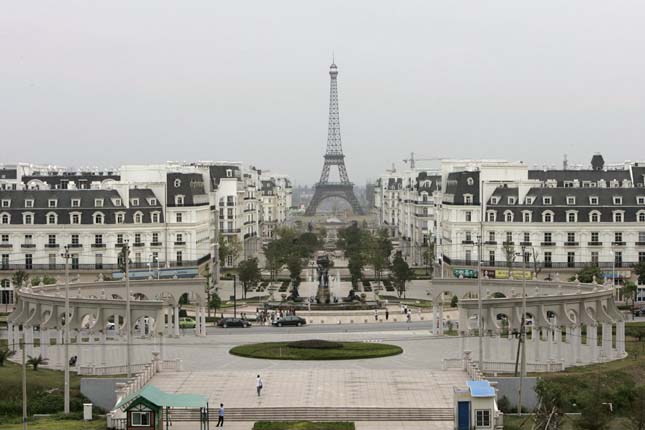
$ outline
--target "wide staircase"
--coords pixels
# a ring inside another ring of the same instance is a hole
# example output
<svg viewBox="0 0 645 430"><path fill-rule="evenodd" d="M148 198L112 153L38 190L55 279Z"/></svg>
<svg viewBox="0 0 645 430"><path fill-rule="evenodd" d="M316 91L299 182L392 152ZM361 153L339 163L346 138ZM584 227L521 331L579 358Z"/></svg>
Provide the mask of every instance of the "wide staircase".
<svg viewBox="0 0 645 430"><path fill-rule="evenodd" d="M225 408L225 417L227 421L298 421L303 420L316 421L454 421L454 413L452 408L403 408L359 407L355 408L315 407L265 407L261 408ZM199 410L193 409L172 409L170 415L172 422L191 421L199 421L200 415ZM217 421L218 408L209 408L210 420ZM165 413L162 420L166 421Z"/></svg>

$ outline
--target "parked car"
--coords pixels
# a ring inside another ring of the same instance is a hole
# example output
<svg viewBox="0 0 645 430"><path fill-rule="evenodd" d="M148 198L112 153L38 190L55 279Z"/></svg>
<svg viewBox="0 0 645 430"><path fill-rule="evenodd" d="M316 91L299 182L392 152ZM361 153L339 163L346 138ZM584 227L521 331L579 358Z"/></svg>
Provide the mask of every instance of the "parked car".
<svg viewBox="0 0 645 430"><path fill-rule="evenodd" d="M635 309L633 313L634 316L636 317L640 317L645 316L645 307L640 307L642 308Z"/></svg>
<svg viewBox="0 0 645 430"><path fill-rule="evenodd" d="M196 320L192 318L188 317L183 317L179 318L179 327L183 329L188 329L195 328L196 326Z"/></svg>
<svg viewBox="0 0 645 430"><path fill-rule="evenodd" d="M234 318L226 317L228 318L223 318L218 321L217 325L220 327L226 328L231 327L247 327L251 326L250 322L247 321L239 318Z"/></svg>
<svg viewBox="0 0 645 430"><path fill-rule="evenodd" d="M301 326L306 324L306 320L303 318L296 316L292 315L288 315L281 318L273 323L274 326L282 327L283 326L293 325L297 326Z"/></svg>

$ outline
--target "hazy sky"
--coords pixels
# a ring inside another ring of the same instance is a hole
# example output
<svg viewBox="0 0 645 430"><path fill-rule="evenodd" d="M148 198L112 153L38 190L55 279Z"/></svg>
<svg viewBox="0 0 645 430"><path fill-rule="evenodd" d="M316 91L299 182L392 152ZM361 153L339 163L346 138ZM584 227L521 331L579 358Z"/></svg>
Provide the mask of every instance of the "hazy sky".
<svg viewBox="0 0 645 430"><path fill-rule="evenodd" d="M422 156L505 158L539 164L561 165L564 152L572 162L588 162L593 152L602 151L607 162L645 158L645 1L596 0L484 1L346 1L190 1L132 0L124 1L18 0L3 2L0 19L0 162L28 161L73 165L115 166L120 164L180 160L236 160L292 175L297 183L314 182L319 176L326 143L329 81L328 68L334 50L339 70L341 128L350 179L360 184L397 162L398 168L410 150Z"/></svg>

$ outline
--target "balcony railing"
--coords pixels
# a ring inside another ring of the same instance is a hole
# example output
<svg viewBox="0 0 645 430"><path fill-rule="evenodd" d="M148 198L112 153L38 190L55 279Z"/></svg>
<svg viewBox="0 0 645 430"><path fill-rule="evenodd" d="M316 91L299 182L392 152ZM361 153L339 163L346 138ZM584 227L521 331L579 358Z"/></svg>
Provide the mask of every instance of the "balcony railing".
<svg viewBox="0 0 645 430"><path fill-rule="evenodd" d="M625 246L626 244L626 242L622 241L613 241L612 244L614 246Z"/></svg>
<svg viewBox="0 0 645 430"><path fill-rule="evenodd" d="M184 241L176 241L175 240L174 245L179 246L184 245L187 243Z"/></svg>
<svg viewBox="0 0 645 430"><path fill-rule="evenodd" d="M234 228L232 229L220 229L220 233L227 234L241 233L241 229L239 228Z"/></svg>
<svg viewBox="0 0 645 430"><path fill-rule="evenodd" d="M532 242L528 241L522 241L524 242L520 242L520 246L532 246Z"/></svg>
<svg viewBox="0 0 645 430"><path fill-rule="evenodd" d="M162 246L162 242L152 242L151 241L150 246L156 247L158 247Z"/></svg>
<svg viewBox="0 0 645 430"><path fill-rule="evenodd" d="M487 245L497 245L497 241L493 240L488 240L490 241L485 241L484 244Z"/></svg>
<svg viewBox="0 0 645 430"><path fill-rule="evenodd" d="M588 242L588 245L591 246L601 246L602 244L602 242L598 241L592 241Z"/></svg>
<svg viewBox="0 0 645 430"><path fill-rule="evenodd" d="M93 248L106 248L106 244L104 243L94 243L90 246Z"/></svg>
<svg viewBox="0 0 645 430"><path fill-rule="evenodd" d="M0 243L0 249L10 249L14 246L10 243Z"/></svg>
<svg viewBox="0 0 645 430"><path fill-rule="evenodd" d="M504 240L503 245L508 246L513 246L514 244L514 242L512 241L505 241Z"/></svg>
<svg viewBox="0 0 645 430"><path fill-rule="evenodd" d="M555 246L555 242L549 241L547 242L541 242L541 246Z"/></svg>
<svg viewBox="0 0 645 430"><path fill-rule="evenodd" d="M133 246L136 247L144 247L145 245L145 243L141 242L137 242L133 243Z"/></svg>
<svg viewBox="0 0 645 430"><path fill-rule="evenodd" d="M567 241L563 244L566 246L570 246L574 247L579 246L579 242L573 241Z"/></svg>
<svg viewBox="0 0 645 430"><path fill-rule="evenodd" d="M635 246L645 246L645 241L637 241L636 243L635 241Z"/></svg>
<svg viewBox="0 0 645 430"><path fill-rule="evenodd" d="M35 248L36 246L36 244L22 244L21 247L21 248L25 249L23 248Z"/></svg>
<svg viewBox="0 0 645 430"><path fill-rule="evenodd" d="M471 240L462 240L461 244L462 243L463 244L467 244L471 245L475 243Z"/></svg>
<svg viewBox="0 0 645 430"><path fill-rule="evenodd" d="M50 243L46 243L48 244L45 244L45 248L58 248L61 246L58 244Z"/></svg>

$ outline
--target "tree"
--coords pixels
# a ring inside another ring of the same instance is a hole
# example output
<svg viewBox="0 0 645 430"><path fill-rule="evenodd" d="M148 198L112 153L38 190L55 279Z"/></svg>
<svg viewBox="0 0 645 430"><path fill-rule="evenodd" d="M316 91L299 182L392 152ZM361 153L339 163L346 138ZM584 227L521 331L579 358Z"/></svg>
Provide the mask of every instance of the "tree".
<svg viewBox="0 0 645 430"><path fill-rule="evenodd" d="M455 294L455 296L452 296L450 304L451 307L454 308L458 306L458 298Z"/></svg>
<svg viewBox="0 0 645 430"><path fill-rule="evenodd" d="M255 287L261 279L261 272L259 267L257 258L250 258L252 259L245 260L239 263L238 268L238 273L239 279L243 286L244 298L246 298L246 294L249 288Z"/></svg>
<svg viewBox="0 0 645 430"><path fill-rule="evenodd" d="M238 236L230 236L227 238L221 235L219 237L219 257L220 267L225 267L227 261L229 257L235 262L239 256L242 249L242 246L237 237Z"/></svg>
<svg viewBox="0 0 645 430"><path fill-rule="evenodd" d="M578 280L583 283L589 283L593 282L595 276L597 283L602 283L604 278L603 277L603 272L599 267L595 266L584 266L581 270L577 272ZM568 279L571 281L575 281L575 276Z"/></svg>
<svg viewBox="0 0 645 430"><path fill-rule="evenodd" d="M50 275L44 275L42 279L43 286L44 285L51 285L56 284L57 281L56 278Z"/></svg>
<svg viewBox="0 0 645 430"><path fill-rule="evenodd" d="M626 411L626 415L629 421L630 429L633 430L645 430L645 385L640 385L635 388L632 398L630 402L630 407Z"/></svg>
<svg viewBox="0 0 645 430"><path fill-rule="evenodd" d="M509 243L504 243L503 247L505 255L506 263L508 271L508 276L510 280L511 277L511 272L512 266L516 258L515 249L513 245Z"/></svg>
<svg viewBox="0 0 645 430"><path fill-rule="evenodd" d="M29 279L29 274L25 271L21 270L17 270L12 276L12 280L13 284L19 287L25 287Z"/></svg>
<svg viewBox="0 0 645 430"><path fill-rule="evenodd" d="M630 302L631 300L632 307L632 311L633 311L636 299L637 292L638 290L637 286L634 282L628 281L625 284L622 288L626 303Z"/></svg>
<svg viewBox="0 0 645 430"><path fill-rule="evenodd" d="M611 419L609 403L611 401L606 388L606 381L601 381L600 375L595 374L596 381L596 385L594 389L583 396L580 409L581 415L575 424L576 428L583 430L607 430Z"/></svg>
<svg viewBox="0 0 645 430"><path fill-rule="evenodd" d="M306 258L311 258L315 252L320 248L320 242L317 235L311 232L302 233L296 240L296 241L300 249L298 251Z"/></svg>
<svg viewBox="0 0 645 430"><path fill-rule="evenodd" d="M291 255L287 258L286 265L287 263L287 268L290 274L290 278L294 284L299 283L300 279L300 275L302 271L303 265L302 260L299 256L295 255Z"/></svg>
<svg viewBox="0 0 645 430"><path fill-rule="evenodd" d="M561 386L548 380L542 379L538 379L535 389L539 400L538 406L533 417L535 429L548 430L557 430L561 428L564 416L565 396Z"/></svg>
<svg viewBox="0 0 645 430"><path fill-rule="evenodd" d="M32 366L34 371L38 371L38 366L42 365L46 365L48 363L48 359L47 358L43 358L41 354L36 357L37 356L28 356L28 360L27 360L26 364Z"/></svg>
<svg viewBox="0 0 645 430"><path fill-rule="evenodd" d="M433 243L427 243L423 248L422 256L426 267L426 275L432 277L434 269L435 251L434 241Z"/></svg>
<svg viewBox="0 0 645 430"><path fill-rule="evenodd" d="M406 283L414 278L414 274L413 270L409 267L408 263L403 259L400 250L394 258L392 265L392 275L393 281L397 288L398 295L399 297L404 296L405 298L405 287Z"/></svg>
<svg viewBox="0 0 645 430"><path fill-rule="evenodd" d="M358 284L362 278L362 271L364 266L363 259L361 255L354 255L349 258L348 263L348 269L350 273L350 276L353 288L356 288Z"/></svg>
<svg viewBox="0 0 645 430"><path fill-rule="evenodd" d="M210 298L208 302L208 306L209 310L212 309L216 312L220 308L222 303L221 299L217 293L213 292L210 296Z"/></svg>
<svg viewBox="0 0 645 430"><path fill-rule="evenodd" d="M284 254L283 245L281 241L277 240L273 240L263 247L263 251L265 258L266 263L266 267L270 273L270 277L271 281L274 281L278 273L282 267L284 263Z"/></svg>
<svg viewBox="0 0 645 430"><path fill-rule="evenodd" d="M393 248L391 241L387 234L387 230L381 230L375 235L370 235L368 251L368 261L373 267L375 276L380 283L382 271L389 267L390 262L389 258L392 252Z"/></svg>
<svg viewBox="0 0 645 430"><path fill-rule="evenodd" d="M534 271L536 277L538 276L542 269L542 264L540 264L539 259L539 255L538 251L534 248L532 248L531 254L533 263Z"/></svg>
<svg viewBox="0 0 645 430"><path fill-rule="evenodd" d="M10 357L14 355L15 355L15 351L14 351L7 349L0 349L0 367L3 366L4 366L5 361Z"/></svg>
<svg viewBox="0 0 645 430"><path fill-rule="evenodd" d="M213 275L211 274L210 269L208 264L207 263L204 267L204 273L205 283L204 285L205 291L207 298L207 303L210 303L212 290L211 285L211 279ZM207 312L207 316L209 317L211 316L210 311L210 307L208 307Z"/></svg>
<svg viewBox="0 0 645 430"><path fill-rule="evenodd" d="M639 263L634 265L634 270L638 277L638 283L644 286L645 282L645 262L641 262Z"/></svg>

